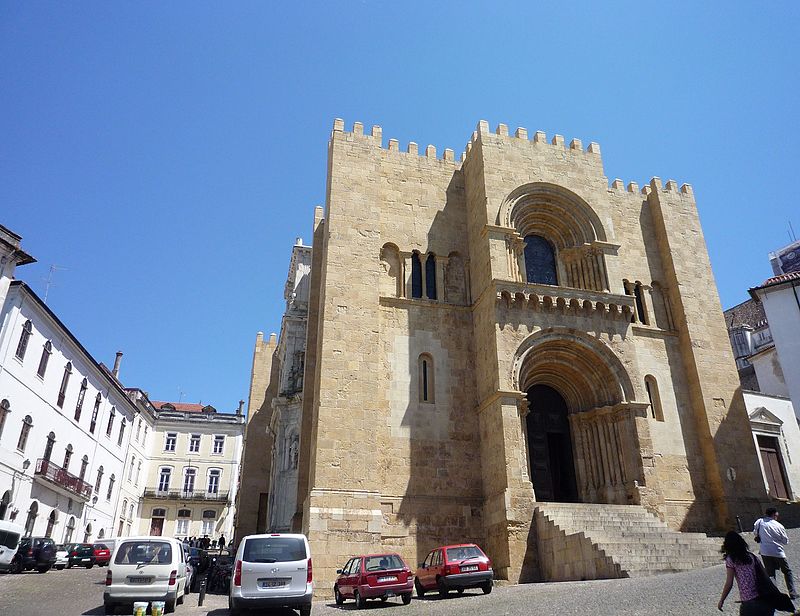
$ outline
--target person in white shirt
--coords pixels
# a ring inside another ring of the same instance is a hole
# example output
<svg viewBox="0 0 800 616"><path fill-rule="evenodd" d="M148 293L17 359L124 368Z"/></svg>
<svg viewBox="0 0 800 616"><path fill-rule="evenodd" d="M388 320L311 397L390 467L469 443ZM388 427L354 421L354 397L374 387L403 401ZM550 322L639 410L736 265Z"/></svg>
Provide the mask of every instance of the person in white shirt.
<svg viewBox="0 0 800 616"><path fill-rule="evenodd" d="M764 517L758 519L754 524L753 532L755 541L759 543L761 556L767 573L771 578L775 578L778 568L783 572L788 592L792 599L798 598L792 571L788 563L784 549L788 542L788 538L784 526L776 520L779 516L777 508L771 507L766 509Z"/></svg>

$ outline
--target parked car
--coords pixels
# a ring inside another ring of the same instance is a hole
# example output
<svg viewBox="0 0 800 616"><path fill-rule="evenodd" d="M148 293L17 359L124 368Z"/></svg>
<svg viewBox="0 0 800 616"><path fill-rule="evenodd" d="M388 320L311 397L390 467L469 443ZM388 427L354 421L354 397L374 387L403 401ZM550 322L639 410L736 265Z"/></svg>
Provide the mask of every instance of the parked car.
<svg viewBox="0 0 800 616"><path fill-rule="evenodd" d="M99 566L107 566L109 563L111 555L111 551L107 545L103 543L94 543L93 546L93 550L96 563Z"/></svg>
<svg viewBox="0 0 800 616"><path fill-rule="evenodd" d="M312 575L312 559L307 538L301 534L276 534L249 535L243 538L236 552L233 575L229 593L229 611L232 616L238 616L244 608L277 608L286 607L299 610L301 616L311 616L313 588Z"/></svg>
<svg viewBox="0 0 800 616"><path fill-rule="evenodd" d="M54 565L56 558L55 543L50 537L23 537L19 542L17 551L10 565L10 570L15 573L36 569L40 573L45 573Z"/></svg>
<svg viewBox="0 0 800 616"><path fill-rule="evenodd" d="M186 568L186 559L182 543L176 539L162 536L145 536L141 537L130 537L118 540L107 571L105 591L103 597L105 613L114 613L118 605L131 606L134 601L165 601L165 611L173 611L176 604L183 603L187 585Z"/></svg>
<svg viewBox="0 0 800 616"><path fill-rule="evenodd" d="M96 562L94 551L92 544L86 543L76 543L70 545L67 567L68 568L75 566L82 566L91 569Z"/></svg>
<svg viewBox="0 0 800 616"><path fill-rule="evenodd" d="M379 599L384 602L393 597L400 596L405 606L411 602L414 585L414 578L410 569L398 554L390 553L359 556L351 558L342 569L337 570L338 577L334 585L334 595L337 606L343 604L346 599L355 599L357 609L363 608L367 599Z"/></svg>
<svg viewBox="0 0 800 616"><path fill-rule="evenodd" d="M58 570L63 570L69 563L69 550L72 544L62 545L64 544L56 545L56 560L53 566Z"/></svg>
<svg viewBox="0 0 800 616"><path fill-rule="evenodd" d="M476 544L461 544L440 547L436 548L429 553L424 561L417 570L415 584L418 597L423 597L426 592L437 590L440 596L446 596L450 590L457 590L460 595L466 588L480 588L484 594L488 594L492 591L493 577L493 571L491 561Z"/></svg>
<svg viewBox="0 0 800 616"><path fill-rule="evenodd" d="M24 527L8 521L0 520L0 571L8 570L17 552L21 537L24 532Z"/></svg>

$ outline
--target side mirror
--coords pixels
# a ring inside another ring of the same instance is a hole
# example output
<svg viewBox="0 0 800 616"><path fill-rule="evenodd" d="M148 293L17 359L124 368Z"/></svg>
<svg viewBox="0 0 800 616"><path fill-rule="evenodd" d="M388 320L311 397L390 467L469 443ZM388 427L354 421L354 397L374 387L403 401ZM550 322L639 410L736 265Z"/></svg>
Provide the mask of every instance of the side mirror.
<svg viewBox="0 0 800 616"><path fill-rule="evenodd" d="M340 575L341 573L342 575L342 569L338 569L337 568L336 573Z"/></svg>

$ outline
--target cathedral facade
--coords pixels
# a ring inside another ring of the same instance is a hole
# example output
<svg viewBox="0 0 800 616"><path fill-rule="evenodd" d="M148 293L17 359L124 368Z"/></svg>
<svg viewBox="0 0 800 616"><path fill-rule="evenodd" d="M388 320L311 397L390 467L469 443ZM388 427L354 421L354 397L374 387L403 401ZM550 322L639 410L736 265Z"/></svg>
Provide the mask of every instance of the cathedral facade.
<svg viewBox="0 0 800 616"><path fill-rule="evenodd" d="M414 142L402 151L395 139L384 145L379 126L366 133L359 122L349 131L337 119L330 138L326 205L315 212L308 306L294 529L307 534L313 548L316 579L325 584L350 555L394 549L414 565L438 544L478 541L492 558L497 577L514 581L542 579L534 514L538 502L642 506L676 531L710 531L731 528L737 514L752 520L767 499L691 187L653 178L644 188L605 178L599 146L517 129L513 136L502 123L493 131L481 120L459 161L448 148L440 157L432 145L421 152Z"/></svg>

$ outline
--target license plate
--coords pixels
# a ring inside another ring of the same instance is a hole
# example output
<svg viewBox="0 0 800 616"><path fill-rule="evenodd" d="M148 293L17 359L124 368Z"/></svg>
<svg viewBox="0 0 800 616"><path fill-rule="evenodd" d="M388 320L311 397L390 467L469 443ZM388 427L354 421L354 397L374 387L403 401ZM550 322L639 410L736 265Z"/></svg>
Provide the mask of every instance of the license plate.
<svg viewBox="0 0 800 616"><path fill-rule="evenodd" d="M470 565L466 566L462 566L461 569L462 572L467 572L478 571L478 566L476 565Z"/></svg>
<svg viewBox="0 0 800 616"><path fill-rule="evenodd" d="M86 562L90 561L90 558L82 558L82 561Z"/></svg>
<svg viewBox="0 0 800 616"><path fill-rule="evenodd" d="M275 578L269 579L259 580L260 584L262 588L272 588L286 586L290 582L290 578Z"/></svg>
<svg viewBox="0 0 800 616"><path fill-rule="evenodd" d="M382 576L384 577L379 577L377 581L380 583L390 582L394 582L398 580L396 576Z"/></svg>
<svg viewBox="0 0 800 616"><path fill-rule="evenodd" d="M127 581L131 584L151 584L153 577L129 577Z"/></svg>

